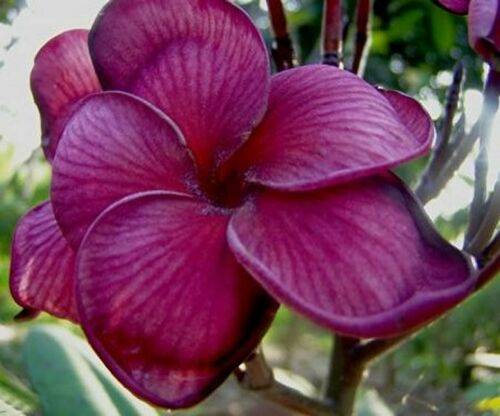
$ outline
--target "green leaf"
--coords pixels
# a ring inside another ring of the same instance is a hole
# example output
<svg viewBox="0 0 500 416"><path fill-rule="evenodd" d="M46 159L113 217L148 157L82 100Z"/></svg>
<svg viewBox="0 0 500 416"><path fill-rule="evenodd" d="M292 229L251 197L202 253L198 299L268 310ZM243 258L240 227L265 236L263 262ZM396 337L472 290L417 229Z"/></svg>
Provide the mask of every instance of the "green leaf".
<svg viewBox="0 0 500 416"><path fill-rule="evenodd" d="M439 8L435 7L431 9L432 38L434 44L439 54L448 54L455 43L456 33L455 25L452 15Z"/></svg>
<svg viewBox="0 0 500 416"><path fill-rule="evenodd" d="M72 416L102 415L109 416L148 416L157 415L155 410L136 398L118 383L90 349L86 343L65 329L52 325L41 325L32 328L27 335L23 348L23 357L32 383L35 389L39 393L42 408L45 414L53 416L66 416L70 408Z"/></svg>
<svg viewBox="0 0 500 416"><path fill-rule="evenodd" d="M13 374L0 365L0 397L8 403L20 410L31 413L38 409L39 406L37 396L32 392ZM2 415L1 410L0 415Z"/></svg>

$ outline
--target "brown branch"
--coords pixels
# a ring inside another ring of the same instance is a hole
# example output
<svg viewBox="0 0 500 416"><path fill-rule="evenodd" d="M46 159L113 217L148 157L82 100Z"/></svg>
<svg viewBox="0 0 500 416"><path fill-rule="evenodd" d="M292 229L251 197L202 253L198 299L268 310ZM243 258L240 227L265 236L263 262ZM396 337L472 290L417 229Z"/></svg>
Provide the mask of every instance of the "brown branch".
<svg viewBox="0 0 500 416"><path fill-rule="evenodd" d="M495 187L487 201L483 210L481 210L481 214L479 219L480 223L475 234L470 237L464 248L467 252L477 257L481 255L481 254L488 244L498 224L500 217L500 176L499 174Z"/></svg>
<svg viewBox="0 0 500 416"><path fill-rule="evenodd" d="M477 291L481 289L497 275L500 270L500 243L498 237L498 233L494 241L493 241L496 245L496 252L492 258L485 265L478 274L478 279L475 291Z"/></svg>
<svg viewBox="0 0 500 416"><path fill-rule="evenodd" d="M410 338L406 335L396 337L383 339L375 339L364 342L360 342L353 350L353 355L359 360L367 364L379 357L383 354L391 350Z"/></svg>
<svg viewBox="0 0 500 416"><path fill-rule="evenodd" d="M463 131L457 138L449 143L442 159L446 164L440 163L426 169L418 186L415 192L424 204L438 195L452 177L456 171L462 164L465 159L472 150L478 138L485 134L491 126L491 124L498 107L498 97L500 90L500 76L498 72L494 71L490 71L485 87L483 105L481 115L468 134Z"/></svg>
<svg viewBox="0 0 500 416"><path fill-rule="evenodd" d="M480 267L483 267L486 263L492 259L498 254L500 253L500 230L495 235L492 240L488 245L482 252L478 259Z"/></svg>
<svg viewBox="0 0 500 416"><path fill-rule="evenodd" d="M485 90L485 101L483 107L483 111L484 115L481 120L480 129L480 150L475 162L475 171L474 194L470 209L469 224L465 236L465 246L470 245L471 241L477 233L481 225L482 220L485 213L485 209L487 194L488 151L492 122L499 105L498 101L498 97L500 86L500 76L498 72L491 70L488 75Z"/></svg>
<svg viewBox="0 0 500 416"><path fill-rule="evenodd" d="M439 194L439 191L442 189L449 179L445 181L437 181L445 164L453 152L455 146L450 146L450 140L453 130L453 122L458 106L459 100L463 85L464 73L463 63L458 62L455 67L453 73L453 81L448 89L445 107L445 114L436 145L431 156L428 166L422 175L420 182L415 191L417 195L424 204Z"/></svg>
<svg viewBox="0 0 500 416"><path fill-rule="evenodd" d="M301 413L305 415L334 416L334 406L329 402L307 396L297 390L275 380L272 369L268 365L261 349L259 347L245 362L245 369L234 371L240 386L259 395L267 400L271 401L288 409Z"/></svg>
<svg viewBox="0 0 500 416"><path fill-rule="evenodd" d="M356 31L354 53L351 71L359 76L363 76L369 47L372 5L372 0L358 0L356 10Z"/></svg>
<svg viewBox="0 0 500 416"><path fill-rule="evenodd" d="M330 365L325 392L325 398L335 404L339 416L350 416L353 414L356 396L359 386L362 381L366 366L366 362L357 359L353 352L359 340L338 335L335 335L330 360Z"/></svg>
<svg viewBox="0 0 500 416"><path fill-rule="evenodd" d="M323 22L322 33L323 42L322 43L322 60L323 64L342 67L342 53L343 33L342 10L342 0L324 0Z"/></svg>
<svg viewBox="0 0 500 416"><path fill-rule="evenodd" d="M286 17L283 5L281 0L267 0L267 2L272 29L275 37L272 49L272 55L278 72L281 71L292 68L295 64L295 54L291 38L288 31Z"/></svg>
<svg viewBox="0 0 500 416"><path fill-rule="evenodd" d="M445 164L437 174L434 180L432 196L427 201L437 196L446 185L471 152L479 137L481 120L479 119L467 134L464 127L465 126L460 126L460 130L458 135L450 145L449 157Z"/></svg>

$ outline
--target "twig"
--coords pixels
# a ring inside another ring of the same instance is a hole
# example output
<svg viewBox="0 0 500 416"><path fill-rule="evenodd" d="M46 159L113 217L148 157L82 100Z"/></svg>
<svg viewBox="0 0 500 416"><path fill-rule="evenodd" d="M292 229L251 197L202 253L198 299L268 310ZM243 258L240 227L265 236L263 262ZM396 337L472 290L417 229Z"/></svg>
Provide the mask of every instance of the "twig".
<svg viewBox="0 0 500 416"><path fill-rule="evenodd" d="M490 135L491 137L491 128L494 116L498 109L498 97L500 86L500 76L498 72L491 70L488 75L488 78L486 82L485 101L483 108L484 118L483 116L480 126L480 150L475 162L475 171L474 194L470 209L469 224L465 236L465 246L469 246L472 240L478 232L485 212L485 207L487 195L488 150Z"/></svg>
<svg viewBox="0 0 500 416"><path fill-rule="evenodd" d="M353 414L357 390L362 380L366 365L366 362L358 359L353 353L359 340L338 335L335 335L330 361L330 366L325 393L325 398L335 404L339 416L350 416Z"/></svg>
<svg viewBox="0 0 500 416"><path fill-rule="evenodd" d="M478 274L478 278L475 290L476 292L482 288L490 281L496 276L500 269L500 242L498 238L498 233L494 241L496 251L494 255L485 265Z"/></svg>
<svg viewBox="0 0 500 416"><path fill-rule="evenodd" d="M281 71L292 68L295 64L295 55L292 42L288 30L286 17L283 5L281 0L267 0L267 2L272 29L275 37L272 49L272 54L274 62L275 62L277 71Z"/></svg>
<svg viewBox="0 0 500 416"><path fill-rule="evenodd" d="M498 107L498 95L500 91L500 76L498 72L494 71L490 71L484 90L484 100L481 115L468 134L463 133L449 144L442 159L446 164L438 164L431 168L430 166L426 169L416 190L416 194L424 204L438 195L461 165L474 146L477 140L491 125L496 111Z"/></svg>
<svg viewBox="0 0 500 416"><path fill-rule="evenodd" d="M296 411L305 415L334 416L334 407L331 403L307 396L298 391L275 380L272 369L268 365L261 349L259 347L245 362L245 370L237 370L235 374L239 382L240 386L288 409Z"/></svg>
<svg viewBox="0 0 500 416"><path fill-rule="evenodd" d="M322 31L322 36L323 40L322 45L322 62L327 65L342 67L342 47L343 33L342 10L342 0L324 0L323 24Z"/></svg>
<svg viewBox="0 0 500 416"><path fill-rule="evenodd" d="M432 184L430 193L428 194L428 198L423 202L425 203L437 196L450 180L472 150L479 137L480 131L481 117L473 126L467 134L463 125L460 125L458 134L450 144L449 147L449 156L446 157L446 162L439 172L437 172Z"/></svg>
<svg viewBox="0 0 500 416"><path fill-rule="evenodd" d="M470 237L464 247L465 251L477 257L481 255L482 251L486 248L498 224L500 217L500 176L499 174L495 187L478 217L480 222L474 235Z"/></svg>
<svg viewBox="0 0 500 416"><path fill-rule="evenodd" d="M490 260L498 254L500 253L500 231L498 231L495 235L491 242L488 245L482 252L480 256L478 258L480 268L481 267L482 267Z"/></svg>
<svg viewBox="0 0 500 416"><path fill-rule="evenodd" d="M398 336L398 337L382 339L375 339L360 343L354 347L353 354L357 359L367 364L379 357L383 354L391 350L405 341L409 339L408 335Z"/></svg>
<svg viewBox="0 0 500 416"><path fill-rule="evenodd" d="M421 178L420 182L415 191L417 195L424 204L437 195L444 185L443 183L437 183L437 178L440 174L445 164L453 152L453 148L450 144L450 138L453 131L453 120L456 113L461 92L463 86L464 72L463 64L458 61L454 69L452 82L447 93L444 118L438 139L428 165Z"/></svg>
<svg viewBox="0 0 500 416"><path fill-rule="evenodd" d="M363 76L366 63L366 58L368 53L370 28L371 22L372 0L358 0L356 10L356 30L354 54L351 71L359 76Z"/></svg>

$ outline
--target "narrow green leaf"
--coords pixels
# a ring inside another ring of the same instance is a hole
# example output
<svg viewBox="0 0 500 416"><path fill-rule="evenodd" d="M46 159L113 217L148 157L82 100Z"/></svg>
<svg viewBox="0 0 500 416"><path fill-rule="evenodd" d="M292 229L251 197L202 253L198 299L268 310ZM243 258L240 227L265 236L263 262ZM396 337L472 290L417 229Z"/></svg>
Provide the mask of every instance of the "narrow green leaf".
<svg viewBox="0 0 500 416"><path fill-rule="evenodd" d="M0 364L0 398L20 410L30 413L35 411L39 406L37 396L26 387L15 375L8 371ZM2 415L1 411L0 415Z"/></svg>
<svg viewBox="0 0 500 416"><path fill-rule="evenodd" d="M157 415L156 411L133 396L113 379L108 370L101 364L87 345L80 339L68 331L60 327L52 325L41 325L32 328L28 334L23 347L23 357L31 380L35 389L39 394L42 408L45 414L53 416L66 416L70 408L72 416L102 415L107 416L142 416Z"/></svg>

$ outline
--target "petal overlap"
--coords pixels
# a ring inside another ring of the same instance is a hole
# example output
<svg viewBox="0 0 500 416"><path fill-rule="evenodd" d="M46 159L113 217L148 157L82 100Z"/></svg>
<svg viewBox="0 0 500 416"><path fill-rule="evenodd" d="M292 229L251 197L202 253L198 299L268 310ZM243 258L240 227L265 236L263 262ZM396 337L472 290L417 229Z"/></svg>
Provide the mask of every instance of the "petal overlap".
<svg viewBox="0 0 500 416"><path fill-rule="evenodd" d="M68 122L53 164L53 177L51 195L55 214L63 232L73 247L77 248L87 229L103 209L112 203L126 196L137 192L153 190L166 190L189 193L195 190L195 174L193 162L175 124L160 112L138 98L122 92L105 92L88 97Z"/></svg>
<svg viewBox="0 0 500 416"><path fill-rule="evenodd" d="M206 174L212 167L238 147L261 117L266 107L270 77L267 52L260 33L241 9L225 0L113 0L104 8L93 27L89 42L92 57L103 86L107 89L120 89L141 96L161 109L179 125L196 159L199 169Z"/></svg>
<svg viewBox="0 0 500 416"><path fill-rule="evenodd" d="M350 184L316 192L291 194L266 191L247 203L231 220L228 231L229 243L237 258L275 298L333 330L354 337L385 337L398 335L424 323L453 306L470 293L475 280L470 278L469 264L461 252L450 245L438 235L416 200L395 176L366 178Z"/></svg>
<svg viewBox="0 0 500 416"><path fill-rule="evenodd" d="M29 310L40 310L48 312L58 317L69 319L76 322L77 318L74 290L74 272L75 256L73 251L64 238L55 220L50 202L44 202L27 213L19 222L16 228L12 248L10 280L11 293L18 304Z"/></svg>
<svg viewBox="0 0 500 416"><path fill-rule="evenodd" d="M158 405L173 408L190 406L201 400L223 381L229 374L257 345L273 318L277 305L235 260L226 243L227 214L188 197L162 192L135 194L122 200L104 212L92 226L81 245L77 261L77 297L82 326L91 344L116 377L138 395Z"/></svg>
<svg viewBox="0 0 500 416"><path fill-rule="evenodd" d="M37 54L31 76L31 86L34 98L41 114L42 128L42 145L46 158L50 161L54 158L59 140L67 120L75 109L79 100L88 95L101 90L100 84L96 75L91 61L87 42L88 36L88 30L77 29L64 32L47 42Z"/></svg>
<svg viewBox="0 0 500 416"><path fill-rule="evenodd" d="M246 180L277 189L291 191L316 189L380 172L422 154L430 147L433 135L431 121L420 105L408 97L398 101L409 108L396 110L385 96L358 77L346 71L323 65L311 65L286 71L273 77L268 110L263 120L239 153L234 163L241 169L246 169ZM419 124L430 129L418 135L403 124L400 110L408 117L419 119Z"/></svg>

